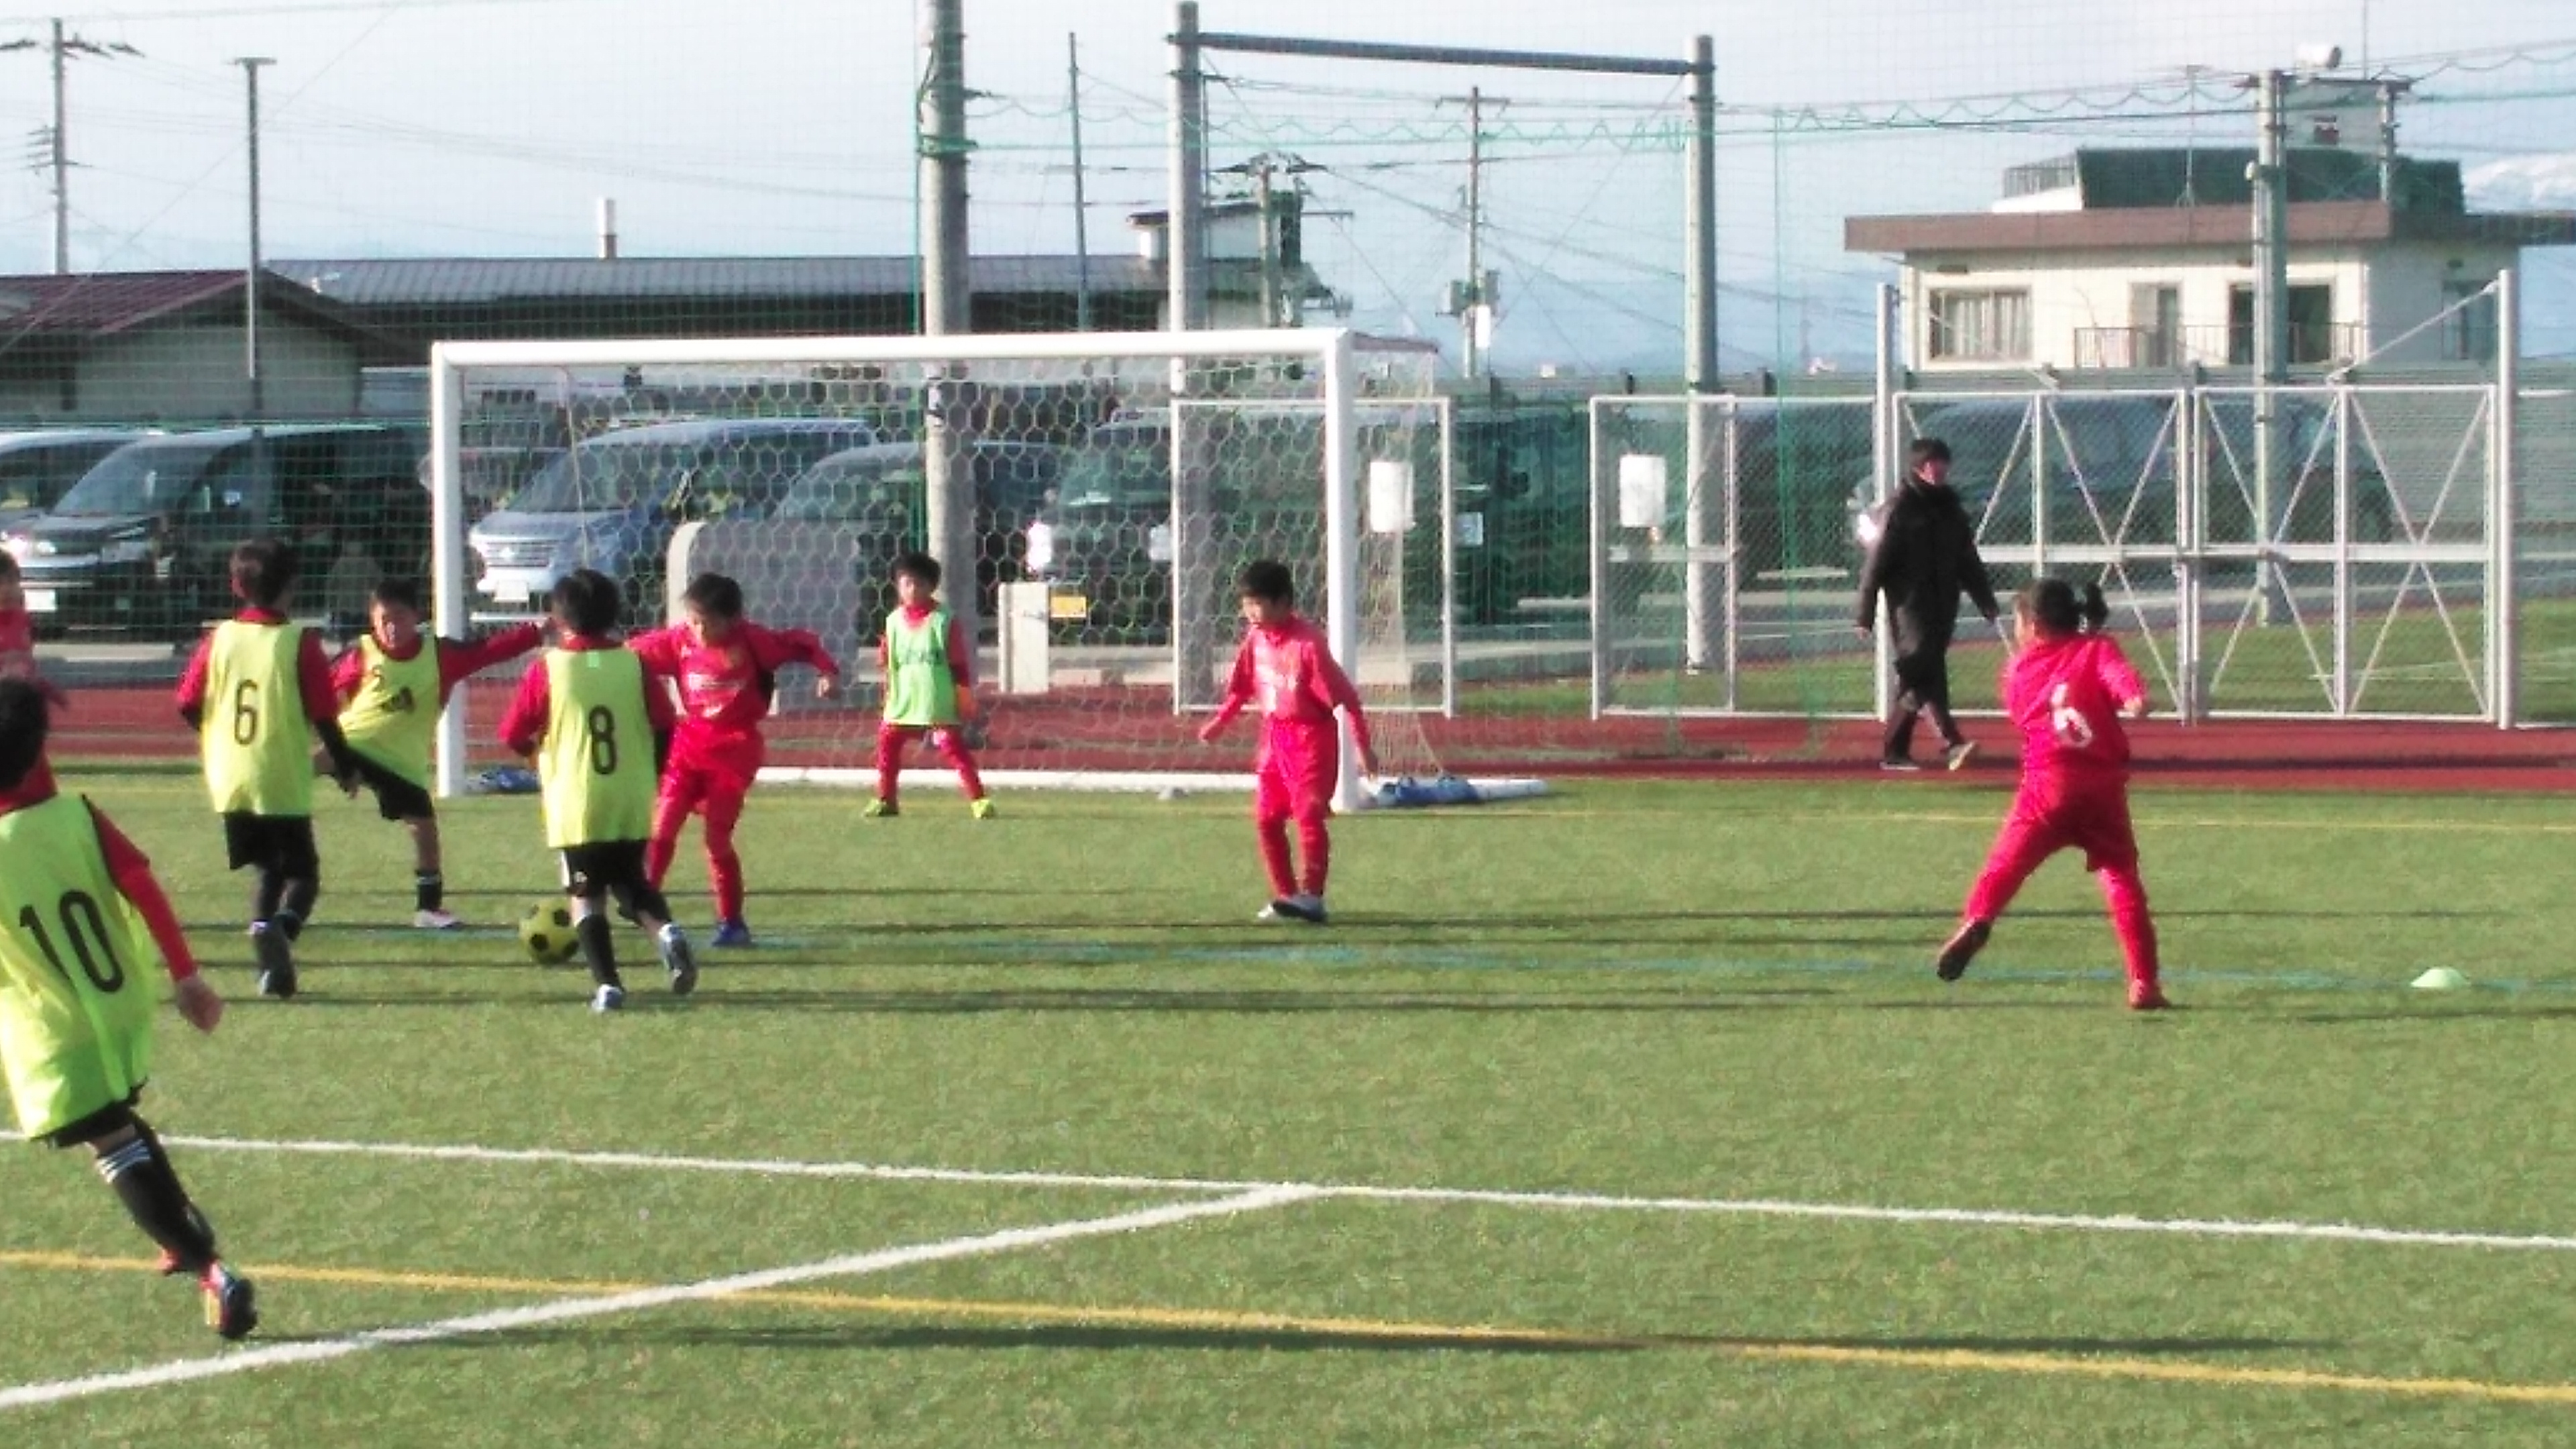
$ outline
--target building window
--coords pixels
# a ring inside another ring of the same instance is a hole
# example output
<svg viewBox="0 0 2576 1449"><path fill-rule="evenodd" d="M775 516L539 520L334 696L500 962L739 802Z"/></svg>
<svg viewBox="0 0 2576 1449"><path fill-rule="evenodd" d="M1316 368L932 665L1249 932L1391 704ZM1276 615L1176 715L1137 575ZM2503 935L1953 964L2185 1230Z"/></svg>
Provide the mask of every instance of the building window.
<svg viewBox="0 0 2576 1449"><path fill-rule="evenodd" d="M2288 334L2284 340L2288 365L2322 365L2340 358L2357 358L2358 326L2334 322L2333 291L2331 284L2293 284L2287 289L2286 304ZM2253 287L2241 284L2231 287L2228 351L2230 365L2249 366L2254 364L2256 318Z"/></svg>
<svg viewBox="0 0 2576 1449"><path fill-rule="evenodd" d="M2496 298L2485 281L2446 281L2443 285L2443 298L2446 310L2442 320L2443 359L2456 361L2493 362L2498 351Z"/></svg>
<svg viewBox="0 0 2576 1449"><path fill-rule="evenodd" d="M2029 293L2024 289L1996 290L1947 290L1933 292L1930 301L1930 358L1942 360L2022 361L2031 357Z"/></svg>

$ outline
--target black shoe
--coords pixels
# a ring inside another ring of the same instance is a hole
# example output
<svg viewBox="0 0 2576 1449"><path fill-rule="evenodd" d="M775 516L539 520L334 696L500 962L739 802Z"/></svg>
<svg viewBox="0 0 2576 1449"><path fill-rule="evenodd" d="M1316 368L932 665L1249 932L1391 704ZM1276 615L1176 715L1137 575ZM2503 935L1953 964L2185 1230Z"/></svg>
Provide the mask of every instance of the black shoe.
<svg viewBox="0 0 2576 1449"><path fill-rule="evenodd" d="M201 1281L207 1324L221 1337L229 1341L237 1341L250 1335L259 1323L253 1284L218 1264L208 1268Z"/></svg>
<svg viewBox="0 0 2576 1449"><path fill-rule="evenodd" d="M1884 772L1920 772L1924 767L1912 758L1904 756L1884 757L1879 766Z"/></svg>
<svg viewBox="0 0 2576 1449"><path fill-rule="evenodd" d="M1971 920L1963 925L1943 947L1936 961L1936 973L1942 981L1956 981L1963 975L1974 958L1987 943L1991 934L1992 922L1983 920Z"/></svg>
<svg viewBox="0 0 2576 1449"><path fill-rule="evenodd" d="M251 938L258 967L257 990L262 997L283 1001L290 999L296 994L298 982L290 944L284 932L271 924L263 923L253 928Z"/></svg>

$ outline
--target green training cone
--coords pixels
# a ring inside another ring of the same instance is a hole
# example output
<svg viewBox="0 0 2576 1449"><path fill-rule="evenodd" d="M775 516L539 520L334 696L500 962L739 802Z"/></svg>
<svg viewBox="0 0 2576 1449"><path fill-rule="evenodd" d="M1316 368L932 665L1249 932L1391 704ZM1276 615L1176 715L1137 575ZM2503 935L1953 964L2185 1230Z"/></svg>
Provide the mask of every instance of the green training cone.
<svg viewBox="0 0 2576 1449"><path fill-rule="evenodd" d="M2462 973L2451 967L2436 967L2426 971L2411 982L2412 988L2426 990L2459 990L2469 988L2470 982Z"/></svg>

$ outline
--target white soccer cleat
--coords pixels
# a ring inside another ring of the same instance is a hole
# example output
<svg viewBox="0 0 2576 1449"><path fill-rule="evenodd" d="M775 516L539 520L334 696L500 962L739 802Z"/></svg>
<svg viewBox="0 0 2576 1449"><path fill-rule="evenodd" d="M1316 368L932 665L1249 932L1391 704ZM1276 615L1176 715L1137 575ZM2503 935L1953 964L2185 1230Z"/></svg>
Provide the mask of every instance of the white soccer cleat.
<svg viewBox="0 0 2576 1449"><path fill-rule="evenodd" d="M620 986L604 984L597 987L591 1005L595 1013L608 1013L622 1010L626 996Z"/></svg>
<svg viewBox="0 0 2576 1449"><path fill-rule="evenodd" d="M417 911L412 919L413 928L428 931L447 931L461 929L462 923L455 915L442 909L425 909Z"/></svg>

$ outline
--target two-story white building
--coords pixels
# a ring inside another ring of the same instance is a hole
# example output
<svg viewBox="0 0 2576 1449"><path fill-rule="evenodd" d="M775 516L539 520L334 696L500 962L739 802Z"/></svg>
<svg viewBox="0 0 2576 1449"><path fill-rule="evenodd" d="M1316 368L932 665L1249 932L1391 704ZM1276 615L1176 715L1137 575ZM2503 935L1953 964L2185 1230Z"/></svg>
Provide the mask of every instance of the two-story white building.
<svg viewBox="0 0 2576 1449"><path fill-rule="evenodd" d="M1918 371L2227 367L2251 363L2254 283L2249 149L2092 149L2006 172L2004 197L1986 212L1847 218L1846 249L1898 257L1908 360ZM2526 247L2576 244L2576 212L2468 212L2456 162L2396 158L2389 167L2356 152L2302 147L2289 152L2289 353L2294 366L2491 360L2496 342L2492 299L2477 297Z"/></svg>

